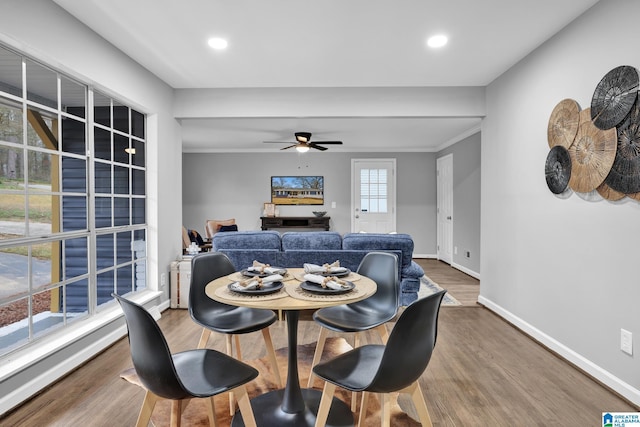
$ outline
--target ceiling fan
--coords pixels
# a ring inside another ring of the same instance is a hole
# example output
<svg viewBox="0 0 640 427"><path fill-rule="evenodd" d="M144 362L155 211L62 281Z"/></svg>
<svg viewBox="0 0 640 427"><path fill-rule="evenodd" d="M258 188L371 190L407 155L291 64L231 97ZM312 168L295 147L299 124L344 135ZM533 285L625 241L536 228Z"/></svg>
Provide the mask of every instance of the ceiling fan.
<svg viewBox="0 0 640 427"><path fill-rule="evenodd" d="M329 149L318 144L327 145L341 145L343 141L322 141L315 143L310 141L312 133L308 132L295 132L295 138L296 142L292 145L280 149L283 150L293 148L302 153L307 151L312 148L322 151ZM266 143L284 143L279 141L263 141Z"/></svg>

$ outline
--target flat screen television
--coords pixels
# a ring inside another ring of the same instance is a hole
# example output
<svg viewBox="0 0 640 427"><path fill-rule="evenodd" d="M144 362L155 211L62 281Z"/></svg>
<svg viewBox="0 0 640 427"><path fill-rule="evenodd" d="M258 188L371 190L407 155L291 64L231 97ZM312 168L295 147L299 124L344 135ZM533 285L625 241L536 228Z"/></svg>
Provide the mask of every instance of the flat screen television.
<svg viewBox="0 0 640 427"><path fill-rule="evenodd" d="M271 203L278 205L324 205L324 181L323 176L271 176Z"/></svg>

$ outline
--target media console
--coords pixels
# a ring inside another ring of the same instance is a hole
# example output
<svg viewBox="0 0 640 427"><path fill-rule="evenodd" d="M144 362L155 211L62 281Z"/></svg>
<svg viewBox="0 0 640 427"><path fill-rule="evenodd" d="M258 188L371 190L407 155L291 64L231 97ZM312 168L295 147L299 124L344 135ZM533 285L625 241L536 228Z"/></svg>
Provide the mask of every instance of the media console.
<svg viewBox="0 0 640 427"><path fill-rule="evenodd" d="M327 231L328 231L330 227L329 222L331 218L327 216L319 217L311 216L313 217L261 217L261 226L262 230L265 230L277 228L322 228Z"/></svg>

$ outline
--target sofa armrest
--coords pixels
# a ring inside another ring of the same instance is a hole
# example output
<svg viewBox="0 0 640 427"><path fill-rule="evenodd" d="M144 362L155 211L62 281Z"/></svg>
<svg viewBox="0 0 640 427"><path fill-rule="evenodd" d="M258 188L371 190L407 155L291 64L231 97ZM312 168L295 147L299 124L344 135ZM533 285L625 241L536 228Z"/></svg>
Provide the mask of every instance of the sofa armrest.
<svg viewBox="0 0 640 427"><path fill-rule="evenodd" d="M422 267L413 260L409 265L401 269L401 276L408 278L415 278L420 279L425 273Z"/></svg>
<svg viewBox="0 0 640 427"><path fill-rule="evenodd" d="M372 251L390 251L394 250L401 251L401 257L399 260L400 267L407 267L412 261L412 256L414 247L414 243L410 235L406 234L391 234L369 233L348 233L343 236L343 249L363 250Z"/></svg>

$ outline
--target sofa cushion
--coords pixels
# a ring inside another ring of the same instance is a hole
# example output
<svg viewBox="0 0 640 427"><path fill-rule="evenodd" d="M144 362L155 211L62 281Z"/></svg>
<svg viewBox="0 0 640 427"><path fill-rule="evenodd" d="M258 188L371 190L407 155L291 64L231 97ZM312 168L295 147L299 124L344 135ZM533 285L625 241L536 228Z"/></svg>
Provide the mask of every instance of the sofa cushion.
<svg viewBox="0 0 640 427"><path fill-rule="evenodd" d="M282 248L284 251L293 250L342 250L342 237L338 232L326 231L314 231L312 232L286 232L282 234L281 239Z"/></svg>
<svg viewBox="0 0 640 427"><path fill-rule="evenodd" d="M332 263L336 261L340 261L340 265L349 269L355 272L364 256L366 255L367 251L344 250L290 250L279 253L278 265L291 268L298 267L303 267L304 263L310 263L320 265L327 263ZM397 256L401 256L399 251L393 251Z"/></svg>
<svg viewBox="0 0 640 427"><path fill-rule="evenodd" d="M219 232L212 236L212 248L216 251L226 249L262 249L281 250L281 244L280 235L277 231L269 230L263 231L239 231Z"/></svg>
<svg viewBox="0 0 640 427"><path fill-rule="evenodd" d="M364 250L374 251L377 250L400 250L402 253L402 258L400 261L401 268L411 265L414 246L413 240L409 234L390 234L368 233L348 233L344 235L342 245L343 249Z"/></svg>

